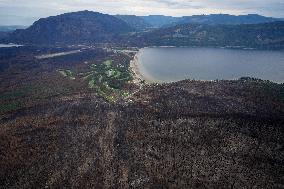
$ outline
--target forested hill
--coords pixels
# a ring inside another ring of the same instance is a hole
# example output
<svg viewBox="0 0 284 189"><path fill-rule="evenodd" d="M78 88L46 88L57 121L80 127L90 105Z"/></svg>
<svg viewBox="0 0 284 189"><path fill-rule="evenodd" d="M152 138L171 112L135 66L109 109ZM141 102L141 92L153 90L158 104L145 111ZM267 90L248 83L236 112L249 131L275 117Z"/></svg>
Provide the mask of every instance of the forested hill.
<svg viewBox="0 0 284 189"><path fill-rule="evenodd" d="M60 43L70 43L93 42L110 42L116 35L128 32L135 30L122 20L110 15L95 12L87 11L82 11L80 12L68 13L56 16L41 19L36 22L30 27L25 30L17 30L11 34L9 38L9 42L28 43L44 44L49 43L49 44Z"/></svg>
<svg viewBox="0 0 284 189"><path fill-rule="evenodd" d="M284 49L284 22L272 22L274 23L256 24L230 25L212 25L190 24L179 25L174 27L158 29L154 31L150 32L146 32L142 34L138 34L132 38L132 45L149 46L204 46L225 47L225 46L245 48L272 49Z"/></svg>
<svg viewBox="0 0 284 189"><path fill-rule="evenodd" d="M279 21L281 21L281 19L269 17L267 17L255 14L241 15L238 16L226 14L212 14L210 15L203 15L185 16L183 17L176 23L179 24L193 23L200 24L216 25L220 24L233 25L248 24L252 24L269 23Z"/></svg>
<svg viewBox="0 0 284 189"><path fill-rule="evenodd" d="M283 21L284 19L269 17L262 16L257 14L239 15L238 16L234 15L224 14L212 14L208 15L199 15L187 16L177 17L160 15L138 16L132 17L134 16L128 15L119 15L124 19L139 20L140 23L142 19L144 22L152 27L156 28L172 26L183 24L199 24L216 25L220 24L233 25L248 24L252 24L269 23L279 21ZM150 27L148 26L144 24L144 29Z"/></svg>
<svg viewBox="0 0 284 189"><path fill-rule="evenodd" d="M133 28L134 28L138 31L141 31L152 27L152 25L144 20L144 19L138 16L132 15L115 15L115 17L120 19L127 23L127 24Z"/></svg>
<svg viewBox="0 0 284 189"><path fill-rule="evenodd" d="M124 16L118 15L114 16L88 11L82 11L80 12L68 13L41 19L37 21L30 27L26 29L18 30L9 34L2 35L1 42L27 44L38 44L42 45L51 44L78 44L87 43L89 44L104 43L121 46L139 46L137 47L166 45L175 46L209 46L220 47L229 46L265 49L284 49L284 21L258 24L246 24L238 25L234 24L230 25L222 24L207 24L207 21L201 24L183 24L165 28L155 29L151 28L151 24L147 24L147 19L154 18L158 23L161 18L163 24L170 20L174 21L173 17L169 17L157 16L144 17L132 16ZM231 16L219 16L215 17L216 22L222 23L220 18L224 18L239 19L243 17ZM244 17L243 22L250 19L255 21L258 19L252 19L252 15ZM213 19L212 15L208 17L202 16Z"/></svg>

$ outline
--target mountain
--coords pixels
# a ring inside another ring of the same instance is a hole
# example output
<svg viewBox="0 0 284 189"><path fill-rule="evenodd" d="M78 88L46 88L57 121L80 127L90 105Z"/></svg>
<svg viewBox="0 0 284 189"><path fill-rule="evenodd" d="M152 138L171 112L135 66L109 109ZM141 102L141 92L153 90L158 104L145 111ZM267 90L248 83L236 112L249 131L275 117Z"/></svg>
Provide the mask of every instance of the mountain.
<svg viewBox="0 0 284 189"><path fill-rule="evenodd" d="M207 24L211 25L222 24L230 25L249 24L269 23L271 22L280 21L281 19L274 18L270 17L266 17L255 14L242 15L238 16L226 14L212 14L210 15L202 15L186 16L182 17L182 19L175 24L179 24L193 23L202 24Z"/></svg>
<svg viewBox="0 0 284 189"><path fill-rule="evenodd" d="M0 32L10 32L14 31L18 29L25 29L28 27L26 26L22 26L15 25L11 26L0 26Z"/></svg>
<svg viewBox="0 0 284 189"><path fill-rule="evenodd" d="M111 42L114 37L121 34L133 31L134 29L130 27L127 23L113 16L96 12L86 11L79 11L81 12L76 12L59 15L41 19L37 21L30 27L24 30L17 30L11 34L8 40L10 42L23 43L27 43L44 44L65 43L98 42Z"/></svg>
<svg viewBox="0 0 284 189"><path fill-rule="evenodd" d="M158 28L163 26L170 25L179 21L182 18L169 16L157 15L150 15L148 16L141 16L141 18L142 18L149 24L154 27Z"/></svg>
<svg viewBox="0 0 284 189"><path fill-rule="evenodd" d="M161 45L188 46L237 46L253 48L268 48L279 49L284 48L283 42L284 34L283 28L284 22L274 22L275 18L269 18L257 15L236 16L228 15L206 15L186 17L175 17L155 15L138 17L133 15L118 15L114 16L88 11L81 11L40 19L28 28L17 30L8 35L6 33L0 36L1 42L8 42L24 44L64 44L97 43L109 43L123 45L133 45L138 46ZM153 29L156 27L163 27L159 29ZM182 22L192 22L185 24ZM150 29L145 33L145 29ZM268 23L259 23L261 22L270 22Z"/></svg>
<svg viewBox="0 0 284 189"><path fill-rule="evenodd" d="M151 27L153 27L142 18L134 15L115 15L115 17L120 19L127 23L127 24L133 28L134 28L138 31L141 31Z"/></svg>
<svg viewBox="0 0 284 189"><path fill-rule="evenodd" d="M198 24L207 24L211 25L222 24L230 25L243 24L251 24L266 23L284 20L282 19L269 17L265 17L260 15L254 14L242 15L238 16L226 14L213 14L209 15L195 15L191 16L175 17L159 15L141 16L146 22L156 28L163 27L174 26L176 25L193 23Z"/></svg>
<svg viewBox="0 0 284 189"><path fill-rule="evenodd" d="M9 34L18 29L25 29L28 27L26 26L22 26L15 25L11 26L0 26L0 40L5 40L8 36L9 38Z"/></svg>
<svg viewBox="0 0 284 189"><path fill-rule="evenodd" d="M9 33L8 32L4 32L0 31L0 40L3 39L7 38L9 35Z"/></svg>
<svg viewBox="0 0 284 189"><path fill-rule="evenodd" d="M144 46L207 46L222 47L226 46L237 47L241 48L244 47L248 48L271 49L284 49L284 22L272 22L274 23L256 24L230 25L212 25L190 24L179 25L174 27L158 29L154 31L140 34L136 34L136 36L132 38L133 45Z"/></svg>

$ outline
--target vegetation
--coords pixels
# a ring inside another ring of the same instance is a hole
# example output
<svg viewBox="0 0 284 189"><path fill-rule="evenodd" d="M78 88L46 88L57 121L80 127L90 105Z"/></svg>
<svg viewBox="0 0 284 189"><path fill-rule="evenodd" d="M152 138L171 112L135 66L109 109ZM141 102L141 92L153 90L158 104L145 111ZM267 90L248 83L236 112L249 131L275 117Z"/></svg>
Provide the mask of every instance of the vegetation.
<svg viewBox="0 0 284 189"><path fill-rule="evenodd" d="M21 102L17 102L15 101L10 103L5 104L1 104L0 107L0 114L3 113L17 110L18 109L23 106L19 103Z"/></svg>
<svg viewBox="0 0 284 189"><path fill-rule="evenodd" d="M243 77L239 80L243 82L248 82L250 85L253 84L259 88L262 88L263 90L263 95L271 96L281 100L283 103L284 101L284 83L280 84L277 84L267 80L263 80L255 78L247 77Z"/></svg>
<svg viewBox="0 0 284 189"><path fill-rule="evenodd" d="M127 84L132 78L127 66L121 66L121 64L114 65L112 60L107 60L100 64L95 64L95 63L90 65L89 69L84 72L79 73L78 76L79 77L88 83L88 87L96 90L98 94L110 102L114 102L117 99L121 97L125 97L129 92L123 90ZM70 79L75 79L74 73L69 70L58 70L64 77L68 77Z"/></svg>
<svg viewBox="0 0 284 189"><path fill-rule="evenodd" d="M203 46L220 47L243 48L270 49L284 49L284 43L283 39L284 31L284 22L273 22L275 23L270 23L250 25L249 24L241 25L213 25L191 24L187 24L166 28L159 29L154 31L140 34L136 34L136 36L131 38L131 44L139 46Z"/></svg>
<svg viewBox="0 0 284 189"><path fill-rule="evenodd" d="M47 44L51 44L60 43L65 44L85 42L105 42L115 38L116 34L122 34L133 31L135 30L128 25L128 24L121 20L113 16L96 12L88 11L82 11L78 12L72 13L67 13L38 20L33 25L28 28L24 30L17 30L12 33L8 39L11 42L18 43ZM61 24L64 19L64 25Z"/></svg>
<svg viewBox="0 0 284 189"><path fill-rule="evenodd" d="M141 17L131 16L114 16L88 11L79 11L81 12L68 13L56 16L41 19L25 30L17 30L1 41L8 43L10 42L19 43L49 45L62 44L60 45L73 44L83 44L106 43L115 46L136 46L140 47L151 46L206 46L223 47L246 48L271 49L284 49L283 34L284 36L284 22L279 19L264 17L257 15L234 16L218 14L216 15L204 15L178 18L174 17L157 15ZM162 27L156 30L148 27ZM61 23L64 19L64 24Z"/></svg>
<svg viewBox="0 0 284 189"><path fill-rule="evenodd" d="M72 80L73 80L77 79L74 77L74 75L71 70L58 70L59 73L63 75L63 76L68 78Z"/></svg>
<svg viewBox="0 0 284 189"><path fill-rule="evenodd" d="M145 21L146 20L141 17L133 15L115 15L115 17L120 19L127 23L127 24L133 28L134 28L138 31L142 31L146 29L151 27L151 25Z"/></svg>
<svg viewBox="0 0 284 189"><path fill-rule="evenodd" d="M24 102L20 100L30 95L34 89L33 87L23 87L23 88L13 91L3 93L0 97L0 114L3 113L7 112L14 111L21 108L21 107L25 107L23 106Z"/></svg>
<svg viewBox="0 0 284 189"><path fill-rule="evenodd" d="M87 94L91 93L103 97L103 99L109 102L113 102L124 98L138 88L130 82L132 78L128 69L131 56L120 53L107 52L101 48L97 48L81 50L80 53L42 60L34 59L38 54L46 54L74 50L64 47L60 48L44 47L28 47L0 49L0 73L1 83L0 90L1 94L0 99L0 104L1 114L18 111L21 109L32 107L39 104L45 103L51 99L56 98L64 98L67 96L77 95L83 93Z"/></svg>
<svg viewBox="0 0 284 189"><path fill-rule="evenodd" d="M0 135L0 148L2 153L0 164L1 187L6 188L22 188L23 182L27 188L60 188L64 187L93 188L221 188L278 188L282 187L283 161L283 149L284 137L283 123L284 103L277 98L274 93L267 93L264 82L238 80L240 81L219 81L213 82L183 81L171 84L155 85L144 88L125 101L114 103L107 103L103 100L87 93L56 97L32 107L8 114L4 114L5 118L1 120ZM64 81L76 82L59 76ZM282 85L275 84L275 90Z"/></svg>
<svg viewBox="0 0 284 189"><path fill-rule="evenodd" d="M274 18L261 16L256 14L242 15L237 16L233 15L225 14L212 14L208 15L197 15L189 16L177 17L158 15L144 16L140 17L145 20L145 22L149 24L153 27L165 27L174 26L182 24L204 24L215 25L219 24L226 25L224 24L230 25L251 24L268 23L270 22L281 21L281 19ZM129 20L132 17L130 16Z"/></svg>
<svg viewBox="0 0 284 189"><path fill-rule="evenodd" d="M152 44L159 45L171 44L178 45L188 44L193 45L242 45L251 42L252 46L261 47L282 47L283 24L276 23L264 25L228 26L214 26L186 25L139 34L127 34L131 29L120 20L108 16L84 11L40 20L27 30L14 33L18 39L26 37L27 42L63 42L52 46L28 46L0 50L0 188L160 188L283 188L284 158L284 116L283 85L251 78L244 78L234 81L193 81L187 80L174 83L149 85L141 87L130 82L132 78L128 69L130 61L134 56L133 52L114 50L113 46L136 44L143 46ZM75 50L80 49L79 53L45 59L35 59L39 55ZM125 34L123 40L112 31ZM93 41L108 43L93 45ZM68 42L81 45L66 46ZM90 27L87 31L83 26ZM87 46L89 41L92 45ZM79 39L74 41L68 39Z"/></svg>

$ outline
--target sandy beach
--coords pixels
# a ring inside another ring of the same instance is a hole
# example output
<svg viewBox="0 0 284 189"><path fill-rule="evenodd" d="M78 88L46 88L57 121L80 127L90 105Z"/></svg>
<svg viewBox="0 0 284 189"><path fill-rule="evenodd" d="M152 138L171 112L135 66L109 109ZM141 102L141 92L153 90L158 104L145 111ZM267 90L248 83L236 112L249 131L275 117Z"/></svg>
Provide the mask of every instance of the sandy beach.
<svg viewBox="0 0 284 189"><path fill-rule="evenodd" d="M144 80L144 84L154 83L152 82L154 81L152 81L147 78L143 76L139 69L139 64L138 66L139 62L138 57L139 52L138 51L134 57L134 59L130 61L130 70L132 74L133 78L133 82L136 84L141 85L141 84Z"/></svg>

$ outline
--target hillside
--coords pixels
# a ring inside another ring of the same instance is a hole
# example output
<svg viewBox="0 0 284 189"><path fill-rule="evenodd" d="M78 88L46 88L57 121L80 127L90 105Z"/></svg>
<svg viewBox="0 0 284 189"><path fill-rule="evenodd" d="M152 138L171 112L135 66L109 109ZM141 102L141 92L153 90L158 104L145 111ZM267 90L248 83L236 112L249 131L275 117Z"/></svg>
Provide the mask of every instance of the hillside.
<svg viewBox="0 0 284 189"><path fill-rule="evenodd" d="M120 34L129 32L134 30L128 24L121 20L115 17L108 15L95 12L85 11L80 12L68 13L56 16L41 19L37 21L30 27L24 30L17 30L10 35L8 41L18 43L50 44L59 43L101 42L111 42L115 36Z"/></svg>
<svg viewBox="0 0 284 189"><path fill-rule="evenodd" d="M127 24L133 28L134 28L138 31L141 31L151 27L153 27L142 18L134 15L115 15L115 17L120 19L127 23Z"/></svg>
<svg viewBox="0 0 284 189"><path fill-rule="evenodd" d="M272 22L281 21L281 19L274 18L270 17L266 17L255 14L241 15L238 16L225 14L213 14L209 15L201 15L185 16L181 18L181 20L174 24L190 24L188 23L195 24L200 24L215 25L219 24L226 25L232 25L249 24L253 24L268 23Z"/></svg>
<svg viewBox="0 0 284 189"><path fill-rule="evenodd" d="M2 33L1 41L6 43L37 44L43 45L50 44L57 44L108 43L123 46L127 45L146 46L154 45L155 46L162 45L185 46L237 46L253 48L283 49L283 22L272 22L277 19L264 17L257 15L236 16L228 15L205 15L186 17L175 17L156 15L147 16L121 15L112 16L95 12L85 11L69 13L56 16L40 19L27 29L17 30L8 35ZM180 23L188 23L174 26L170 26ZM163 27L154 30L155 27ZM261 23L263 22L270 22L272 23ZM251 23L259 23L257 24L249 24Z"/></svg>
<svg viewBox="0 0 284 189"><path fill-rule="evenodd" d="M283 184L284 162L284 85L255 79L245 78L234 81L193 81L187 80L174 83L157 85L137 84L133 82L129 66L138 48L101 48L94 46L77 46L23 46L16 48L0 48L0 76L1 80L0 91L0 153L0 189L41 188L202 188L281 188Z"/></svg>
<svg viewBox="0 0 284 189"><path fill-rule="evenodd" d="M14 31L18 29L25 29L28 27L26 26L16 26L18 25L12 26L1 26L0 24L0 32L10 32Z"/></svg>
<svg viewBox="0 0 284 189"><path fill-rule="evenodd" d="M4 32L0 31L0 40L3 39L7 38L9 36L9 32Z"/></svg>
<svg viewBox="0 0 284 189"><path fill-rule="evenodd" d="M216 25L220 24L227 25L250 24L268 23L272 22L284 20L283 19L268 17L263 16L255 14L242 15L236 16L237 15L221 14L211 14L209 15L198 15L188 16L176 17L159 15L141 16L142 20L143 19L149 24L156 28L173 26L183 24L197 24Z"/></svg>
<svg viewBox="0 0 284 189"><path fill-rule="evenodd" d="M132 38L132 43L136 45L147 46L203 46L226 47L224 46L232 47L247 48L270 49L284 49L284 22L272 22L274 23L256 24L232 25L211 25L189 24L180 25L168 28L164 28L160 29L150 32L139 34Z"/></svg>
<svg viewBox="0 0 284 189"><path fill-rule="evenodd" d="M167 16L161 15L150 15L148 16L141 16L141 18L145 20L145 22L151 25L152 27L159 28L163 26L170 25L173 23L175 23L179 21L181 19L178 17Z"/></svg>
<svg viewBox="0 0 284 189"><path fill-rule="evenodd" d="M277 96L277 91L284 87L278 84L271 88L269 83L262 83L251 81L230 81L210 82L184 81L179 83L147 87L131 97L129 102L112 104L105 102L95 94L78 93L66 96L59 96L51 97L47 102L9 114L2 116L0 131L0 146L2 154L0 164L0 181L3 188L64 188L178 188L282 188L283 166L284 120L283 116L284 105Z"/></svg>
<svg viewBox="0 0 284 189"><path fill-rule="evenodd" d="M228 50L237 61L241 59L246 61L233 62L223 54L207 53L205 48L199 48L201 53L210 63L203 64L196 52L183 51L182 55L168 56L176 64L170 67L160 58L164 55L155 54L157 59L152 62L160 62L168 70L177 68L183 55L190 56L185 60L190 63L195 59L210 72L221 73L220 67L230 70L241 69L248 76L233 80L212 80L208 81L186 80L169 83L152 83L142 76L143 66L139 58L142 47L155 46L197 46L268 49L281 49L281 52L256 51L265 54L248 66L254 71L263 72L255 62L267 56L269 61L264 60L266 69L271 69L271 57L280 55L284 49L284 22L256 15L237 16L225 15L205 15L185 17L176 17L157 15L148 16L120 15L115 16L88 11L79 11L40 19L27 29L21 29L11 32L0 32L0 41L24 44L0 48L0 189L51 189L55 188L88 189L239 189L247 188L280 189L284 186L284 85L255 78L250 78L246 68L227 66L224 62L230 61L235 65L253 60L252 50L246 50L249 56L241 57L232 50ZM75 9L81 4L98 5L98 2L76 1L67 5ZM120 2L112 0L102 4L117 6L114 2ZM194 79L194 75L179 74ZM201 70L192 68L197 75ZM51 9L60 4L52 3ZM159 64L154 71L161 71ZM33 2L31 7L40 5ZM218 57L216 62L210 57Z"/></svg>

